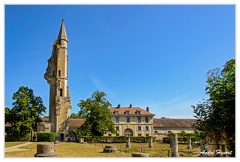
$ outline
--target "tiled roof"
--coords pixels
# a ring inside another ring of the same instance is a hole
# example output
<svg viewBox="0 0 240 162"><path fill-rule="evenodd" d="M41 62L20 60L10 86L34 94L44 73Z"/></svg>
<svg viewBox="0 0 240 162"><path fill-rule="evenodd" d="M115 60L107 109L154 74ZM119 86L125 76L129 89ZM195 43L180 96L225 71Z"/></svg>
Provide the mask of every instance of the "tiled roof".
<svg viewBox="0 0 240 162"><path fill-rule="evenodd" d="M70 129L76 129L80 127L80 126L84 124L85 120L86 119L70 119L68 120Z"/></svg>
<svg viewBox="0 0 240 162"><path fill-rule="evenodd" d="M122 116L128 116L126 115L135 116L140 116L138 115L145 116L154 116L155 114L150 113L150 112L143 109L139 107L111 107L110 110L113 116L121 115ZM117 111L118 111L118 113L114 113ZM127 112L128 110L129 114Z"/></svg>
<svg viewBox="0 0 240 162"><path fill-rule="evenodd" d="M44 117L43 119L42 117L42 122L48 122L49 121L49 117Z"/></svg>
<svg viewBox="0 0 240 162"><path fill-rule="evenodd" d="M163 118L159 119L155 118L153 119L154 127L163 128L192 128L192 126L195 122L196 124L196 119L164 119L166 118L162 119Z"/></svg>

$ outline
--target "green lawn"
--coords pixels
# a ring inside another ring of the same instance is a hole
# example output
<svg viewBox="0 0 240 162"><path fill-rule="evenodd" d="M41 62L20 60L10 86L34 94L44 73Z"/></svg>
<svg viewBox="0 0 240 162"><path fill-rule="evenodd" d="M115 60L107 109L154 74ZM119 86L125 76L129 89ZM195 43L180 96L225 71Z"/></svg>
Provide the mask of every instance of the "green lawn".
<svg viewBox="0 0 240 162"><path fill-rule="evenodd" d="M161 144L155 143L153 144L153 148L148 148L148 143L131 143L132 148L131 146L130 150L125 148L125 143L111 143L105 144L107 143L100 144L102 143L92 144L86 144L63 142L59 142L59 145L55 146L56 153L58 157L131 157L131 153L134 152L143 152L148 153L150 157L168 157L169 144ZM31 144L26 146L20 147L24 149L30 149L25 151L7 152L5 153L5 157L33 157L36 152L36 148L37 144L42 143L44 142L35 142ZM195 148L191 150L186 149L187 145L179 145L179 154L180 156L189 157L195 157L199 156L200 148ZM103 153L103 148L107 145L114 145L118 148L119 152L117 153ZM9 142L5 142L6 145L10 145Z"/></svg>
<svg viewBox="0 0 240 162"><path fill-rule="evenodd" d="M16 146L17 145L27 143L25 142L5 142L5 148L8 147Z"/></svg>

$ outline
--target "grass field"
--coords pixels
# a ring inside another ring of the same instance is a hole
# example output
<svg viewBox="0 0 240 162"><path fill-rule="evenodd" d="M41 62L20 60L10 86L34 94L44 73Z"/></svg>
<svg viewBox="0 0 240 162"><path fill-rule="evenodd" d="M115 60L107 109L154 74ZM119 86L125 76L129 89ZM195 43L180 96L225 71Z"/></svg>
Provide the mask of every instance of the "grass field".
<svg viewBox="0 0 240 162"><path fill-rule="evenodd" d="M27 143L25 142L5 142L5 148L8 147L16 146L17 145Z"/></svg>
<svg viewBox="0 0 240 162"><path fill-rule="evenodd" d="M148 153L150 157L168 157L169 152L167 151L170 151L169 144L165 144L153 143L153 148L148 148L148 143L131 143L131 148L129 149L125 148L125 143L108 143L85 144L65 142L59 142L59 145L54 146L58 157L131 157L131 153L134 152L141 152ZM34 157L37 151L36 148L37 148L37 144L43 143L45 142L35 142L31 144L26 146L21 147L19 148L27 149L29 150L11 152L7 152L5 153L5 157ZM179 155L182 157L196 157L198 156L200 152L200 147L189 150L187 149L187 145L178 145L179 147ZM103 148L107 145L114 145L118 148L119 152L117 153L103 153ZM15 142L5 142L5 147L9 147L18 144ZM21 145L21 142L17 143Z"/></svg>

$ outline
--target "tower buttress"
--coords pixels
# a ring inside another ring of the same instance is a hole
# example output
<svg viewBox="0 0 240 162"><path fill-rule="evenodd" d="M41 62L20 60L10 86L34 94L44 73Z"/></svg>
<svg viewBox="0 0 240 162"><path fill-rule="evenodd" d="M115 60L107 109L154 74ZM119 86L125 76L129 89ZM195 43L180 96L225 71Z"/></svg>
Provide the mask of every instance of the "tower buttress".
<svg viewBox="0 0 240 162"><path fill-rule="evenodd" d="M45 75L44 73L44 77L47 81L50 87L49 106L49 120L52 124L51 126L51 130L52 132L56 132L58 140L65 141L65 137L68 132L68 120L71 107L70 97L69 93L68 84L68 50L67 46L68 44L68 40L64 23L64 20L62 20L61 26L59 31L58 38L54 41L52 50L52 54L49 60L48 61L48 65Z"/></svg>

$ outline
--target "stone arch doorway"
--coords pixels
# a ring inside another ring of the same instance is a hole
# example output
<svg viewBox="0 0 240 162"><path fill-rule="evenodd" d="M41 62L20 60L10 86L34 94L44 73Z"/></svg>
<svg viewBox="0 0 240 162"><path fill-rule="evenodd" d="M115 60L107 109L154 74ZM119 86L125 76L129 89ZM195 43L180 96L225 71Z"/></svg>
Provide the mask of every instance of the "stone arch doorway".
<svg viewBox="0 0 240 162"><path fill-rule="evenodd" d="M125 136L133 136L133 132L132 129L128 128L126 130L125 128L124 135Z"/></svg>

